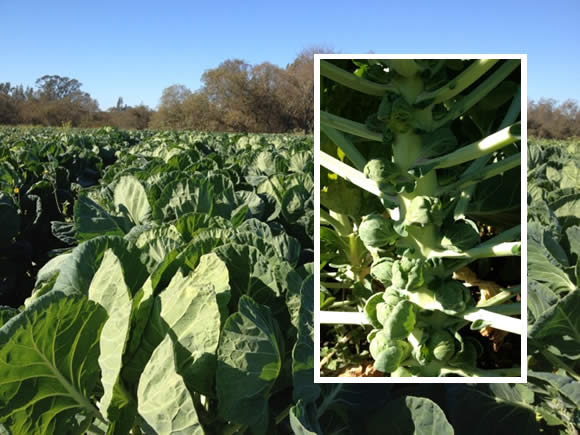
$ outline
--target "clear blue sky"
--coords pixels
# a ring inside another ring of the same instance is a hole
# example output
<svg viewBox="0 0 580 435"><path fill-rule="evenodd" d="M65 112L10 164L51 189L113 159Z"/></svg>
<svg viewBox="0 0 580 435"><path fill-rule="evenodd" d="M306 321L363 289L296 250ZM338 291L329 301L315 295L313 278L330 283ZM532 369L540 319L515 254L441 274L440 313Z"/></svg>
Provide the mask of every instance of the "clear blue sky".
<svg viewBox="0 0 580 435"><path fill-rule="evenodd" d="M534 99L549 97L561 101L572 98L580 101L580 4L580 0L474 1L345 1L170 1L32 1L0 0L0 81L33 86L36 79L46 74L56 74L78 79L103 109L113 106L120 95L128 105L144 103L152 107L157 105L163 89L173 84L183 84L193 90L199 88L202 73L228 59L238 58L252 64L268 61L281 66L291 63L300 51L311 46L325 46L342 53L528 53L528 96Z"/></svg>

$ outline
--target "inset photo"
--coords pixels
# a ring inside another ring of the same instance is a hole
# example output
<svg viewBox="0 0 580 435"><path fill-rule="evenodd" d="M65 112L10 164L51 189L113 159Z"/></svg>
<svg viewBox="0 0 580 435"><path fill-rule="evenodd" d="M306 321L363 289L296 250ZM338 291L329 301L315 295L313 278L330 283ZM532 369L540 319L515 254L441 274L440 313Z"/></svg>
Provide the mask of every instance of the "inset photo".
<svg viewBox="0 0 580 435"><path fill-rule="evenodd" d="M315 281L314 382L526 383L526 183L526 65L527 55L391 55L385 54L347 55L315 55Z"/></svg>

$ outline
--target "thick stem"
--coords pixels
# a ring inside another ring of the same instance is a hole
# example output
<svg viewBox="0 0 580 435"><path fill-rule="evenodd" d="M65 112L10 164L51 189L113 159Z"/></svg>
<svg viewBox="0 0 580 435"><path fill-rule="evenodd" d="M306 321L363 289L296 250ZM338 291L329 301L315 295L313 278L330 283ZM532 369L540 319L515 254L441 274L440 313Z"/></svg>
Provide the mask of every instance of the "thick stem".
<svg viewBox="0 0 580 435"><path fill-rule="evenodd" d="M515 292L515 288L511 288L510 291L502 291L489 299L481 301L476 306L480 308L489 307L493 307L491 306L502 304L507 301L514 297Z"/></svg>
<svg viewBox="0 0 580 435"><path fill-rule="evenodd" d="M361 264L361 257L362 253L359 248L358 236L355 234L351 234L348 236L349 248L349 258L350 264L358 270Z"/></svg>
<svg viewBox="0 0 580 435"><path fill-rule="evenodd" d="M491 247L504 242L516 240L520 237L521 233L521 225L517 225L505 231L478 245L478 248L483 249ZM471 257L461 261L455 261L446 271L450 274L466 266L475 260L477 258L471 258Z"/></svg>
<svg viewBox="0 0 580 435"><path fill-rule="evenodd" d="M406 171L420 155L422 150L422 141L420 136L412 132L397 134L393 146L393 153L394 161L401 169L401 171ZM405 240L425 257L438 246L437 237L437 229L435 225L430 224L423 227L414 227L412 226L407 229L408 235ZM403 193L399 195L399 201L400 219L404 220L409 206L412 200L417 196L434 196L438 186L436 172L432 171L418 179L414 191L410 193Z"/></svg>

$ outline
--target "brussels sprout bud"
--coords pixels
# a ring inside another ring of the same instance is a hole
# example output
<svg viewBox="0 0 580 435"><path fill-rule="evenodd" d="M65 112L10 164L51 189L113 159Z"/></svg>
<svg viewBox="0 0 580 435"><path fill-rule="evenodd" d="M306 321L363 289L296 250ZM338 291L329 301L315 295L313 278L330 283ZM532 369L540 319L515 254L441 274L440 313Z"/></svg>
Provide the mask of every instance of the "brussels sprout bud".
<svg viewBox="0 0 580 435"><path fill-rule="evenodd" d="M378 183L385 183L389 182L389 180L397 178L400 172L399 167L394 163L386 159L372 159L366 164L364 168L364 172L365 176Z"/></svg>
<svg viewBox="0 0 580 435"><path fill-rule="evenodd" d="M437 360L445 362L451 358L455 353L455 340L453 336L448 332L444 330L435 330L429 338L428 345L433 355Z"/></svg>
<svg viewBox="0 0 580 435"><path fill-rule="evenodd" d="M472 301L471 294L468 288L458 281L454 280L447 280L442 282L434 292L435 300L440 303L444 310L455 312L463 312Z"/></svg>
<svg viewBox="0 0 580 435"><path fill-rule="evenodd" d="M449 365L456 366L463 366L472 367L476 365L477 357L481 354L482 350L482 346L478 341L471 337L465 337L463 340L463 345L461 350L449 361Z"/></svg>
<svg viewBox="0 0 580 435"><path fill-rule="evenodd" d="M389 373L395 371L406 358L410 355L411 347L406 341L398 340L391 341L386 339L382 334L377 334L369 347L371 355L375 360L374 366L378 371Z"/></svg>
<svg viewBox="0 0 580 435"><path fill-rule="evenodd" d="M440 199L435 197L417 196L412 199L407 211L405 218L406 225L419 225L421 226L429 224L441 225L443 216L442 209L442 205Z"/></svg>
<svg viewBox="0 0 580 435"><path fill-rule="evenodd" d="M398 236L396 232L394 231L392 221L380 214L370 214L362 222L359 228L359 237L367 248L380 248L388 244L391 244L395 242Z"/></svg>
<svg viewBox="0 0 580 435"><path fill-rule="evenodd" d="M423 260L419 258L412 258L405 256L399 260L395 261L392 268L392 282L393 286L400 289L413 290L419 288L424 284L423 271Z"/></svg>
<svg viewBox="0 0 580 435"><path fill-rule="evenodd" d="M392 266L395 261L391 258L386 257L380 258L374 261L371 266L370 272L372 276L386 286L390 286L392 279L391 280L392 272Z"/></svg>
<svg viewBox="0 0 580 435"><path fill-rule="evenodd" d="M406 300L406 298L401 296L398 292L392 289L389 289L383 293L383 299L386 304L390 306L394 306L398 304L401 300Z"/></svg>
<svg viewBox="0 0 580 435"><path fill-rule="evenodd" d="M369 298L366 303L364 309L365 314L370 323L376 328L382 328L382 324L378 321L377 316L377 306L379 303L383 303L383 293L376 293Z"/></svg>
<svg viewBox="0 0 580 435"><path fill-rule="evenodd" d="M416 323L416 317L413 304L407 300L401 300L395 305L390 305L386 303L378 303L376 306L376 313L377 319L383 326L383 334L390 339L402 339L408 337L410 333L413 329Z"/></svg>

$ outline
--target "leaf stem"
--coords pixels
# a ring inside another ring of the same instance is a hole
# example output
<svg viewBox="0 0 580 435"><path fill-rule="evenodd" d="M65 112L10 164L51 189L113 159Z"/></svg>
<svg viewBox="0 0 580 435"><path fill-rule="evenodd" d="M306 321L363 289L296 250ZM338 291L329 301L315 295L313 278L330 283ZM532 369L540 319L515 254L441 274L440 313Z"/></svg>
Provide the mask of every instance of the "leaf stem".
<svg viewBox="0 0 580 435"><path fill-rule="evenodd" d="M320 120L321 126L330 127L350 134L368 139L373 141L382 142L383 138L381 133L376 132L369 129L363 124L343 118L321 110L320 113Z"/></svg>
<svg viewBox="0 0 580 435"><path fill-rule="evenodd" d="M333 157L321 151L320 154L320 164L327 169L332 172L374 195L379 197L383 196L377 183L374 181L368 178L361 172Z"/></svg>
<svg viewBox="0 0 580 435"><path fill-rule="evenodd" d="M506 158L485 167L479 171L465 175L454 183L443 187L439 189L438 194L443 194L463 187L467 187L493 177L501 174L509 170L521 165L521 153L518 153Z"/></svg>
<svg viewBox="0 0 580 435"><path fill-rule="evenodd" d="M504 63L473 91L454 104L446 115L433 123L433 130L438 128L457 118L464 113L481 100L503 81L513 71L520 65L520 59L511 59Z"/></svg>
<svg viewBox="0 0 580 435"><path fill-rule="evenodd" d="M477 81L481 77L498 62L499 59L479 59L475 61L459 75L444 86L434 91L421 94L415 102L418 103L425 101L429 101L435 104L440 103L455 96Z"/></svg>
<svg viewBox="0 0 580 435"><path fill-rule="evenodd" d="M445 168L456 166L465 162L477 159L499 150L521 139L520 131L522 123L518 122L494 133L478 141L463 147L451 153L429 160L416 164L415 167L422 168L426 168L429 170Z"/></svg>
<svg viewBox="0 0 580 435"><path fill-rule="evenodd" d="M499 243L495 245L485 246L481 245L463 252L458 252L450 250L442 251L432 251L428 256L428 258L467 258L474 259L494 257L513 256L520 256L521 242L505 242L503 243Z"/></svg>
<svg viewBox="0 0 580 435"><path fill-rule="evenodd" d="M369 95L382 96L388 92L393 92L398 93L397 89L391 85L387 84L381 84L362 78L339 67L325 60L320 60L320 73L321 75L349 88Z"/></svg>
<svg viewBox="0 0 580 435"><path fill-rule="evenodd" d="M494 312L493 311L480 308L474 308L452 315L470 322L474 322L477 320L482 320L490 327L520 335L522 334L523 325L522 320L512 317Z"/></svg>
<svg viewBox="0 0 580 435"><path fill-rule="evenodd" d="M321 131L344 152L349 159L358 170L362 171L367 163L366 159L358 150L353 144L352 141L341 132L333 128L327 126L321 125Z"/></svg>
<svg viewBox="0 0 580 435"><path fill-rule="evenodd" d="M370 324L363 312L352 312L324 311L320 311L318 316L320 324L340 324L361 325L365 325Z"/></svg>
<svg viewBox="0 0 580 435"><path fill-rule="evenodd" d="M320 213L321 221L325 221L332 226L333 226L338 233L343 236L347 236L350 232L346 226L336 219L330 215L330 213L320 207Z"/></svg>
<svg viewBox="0 0 580 435"><path fill-rule="evenodd" d="M514 288L511 288L510 291L502 291L490 298L486 300L480 301L477 305L477 307L482 308L487 307L491 307L495 305L502 304L507 301L511 299L514 295ZM517 286L520 287L522 286Z"/></svg>

